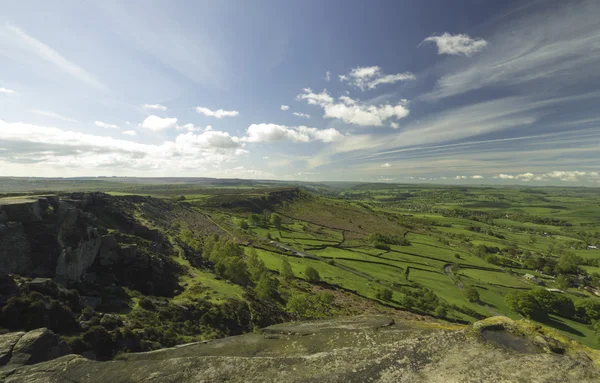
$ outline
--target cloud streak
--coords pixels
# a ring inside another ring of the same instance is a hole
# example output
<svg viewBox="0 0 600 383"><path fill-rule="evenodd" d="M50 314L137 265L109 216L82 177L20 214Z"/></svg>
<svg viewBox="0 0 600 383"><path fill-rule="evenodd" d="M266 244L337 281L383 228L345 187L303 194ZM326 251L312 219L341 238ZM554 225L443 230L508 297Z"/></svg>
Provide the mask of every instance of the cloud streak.
<svg viewBox="0 0 600 383"><path fill-rule="evenodd" d="M74 63L70 61L58 52L39 40L29 35L19 28L10 24L6 24L3 28L7 31L8 39L20 49L26 51L51 64L63 72L68 74L82 82L96 89L104 91L106 87L92 75Z"/></svg>

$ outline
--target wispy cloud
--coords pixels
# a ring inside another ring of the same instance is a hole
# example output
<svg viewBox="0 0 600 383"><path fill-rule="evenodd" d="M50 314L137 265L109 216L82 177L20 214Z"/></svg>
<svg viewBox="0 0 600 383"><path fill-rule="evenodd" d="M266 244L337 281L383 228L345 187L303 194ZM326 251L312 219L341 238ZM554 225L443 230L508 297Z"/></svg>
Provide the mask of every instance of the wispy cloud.
<svg viewBox="0 0 600 383"><path fill-rule="evenodd" d="M497 33L490 37L490 43L494 49L488 49L463 65L451 69L439 79L436 89L423 97L425 99L440 99L487 87L511 87L522 88L528 92L536 91L535 85L540 85L540 92L547 93L551 90L562 90L568 85L586 83L600 76L600 33L597 16L600 12L600 3L596 1L583 1L574 6L569 2L557 3L557 6L536 9L534 16L528 15L503 26Z"/></svg>
<svg viewBox="0 0 600 383"><path fill-rule="evenodd" d="M390 168L392 165L389 163L385 163L380 166L383 168Z"/></svg>
<svg viewBox="0 0 600 383"><path fill-rule="evenodd" d="M128 131L123 131L122 134L124 135L133 136L137 136L137 132L133 130L126 130Z"/></svg>
<svg viewBox="0 0 600 383"><path fill-rule="evenodd" d="M169 109L167 107L160 104L145 104L142 106L146 109L158 110L165 111Z"/></svg>
<svg viewBox="0 0 600 383"><path fill-rule="evenodd" d="M52 64L58 69L68 74L94 88L101 90L106 90L106 87L92 75L74 63L70 61L58 52L39 40L29 35L19 28L7 23L4 27L8 34L8 38L13 40L12 43L20 49L25 50L43 60Z"/></svg>
<svg viewBox="0 0 600 383"><path fill-rule="evenodd" d="M312 117L308 114L296 112L291 113L295 116L309 119Z"/></svg>
<svg viewBox="0 0 600 383"><path fill-rule="evenodd" d="M289 110L290 107L287 105L281 105L280 108L280 110L285 111Z"/></svg>
<svg viewBox="0 0 600 383"><path fill-rule="evenodd" d="M119 129L119 126L112 124L105 123L100 121L96 121L94 122L96 126L108 129Z"/></svg>
<svg viewBox="0 0 600 383"><path fill-rule="evenodd" d="M465 34L452 35L447 32L439 36L432 36L423 40L424 43L431 42L436 43L438 50L438 54L457 55L471 56L478 52L482 51L488 44L484 39L478 38L472 38Z"/></svg>
<svg viewBox="0 0 600 383"><path fill-rule="evenodd" d="M2 87L0 87L0 93L8 94L12 94L17 93L14 90Z"/></svg>
<svg viewBox="0 0 600 383"><path fill-rule="evenodd" d="M234 117L239 115L239 111L233 110L229 110L231 111L220 109L216 110L212 110L208 108L199 106L195 108L196 112L203 114L206 116L213 117L220 119L224 117Z"/></svg>
<svg viewBox="0 0 600 383"><path fill-rule="evenodd" d="M52 118L64 121L74 123L79 123L79 121L57 113L50 111L35 109L31 109L33 110L28 110L29 113L32 113Z"/></svg>
<svg viewBox="0 0 600 383"><path fill-rule="evenodd" d="M383 74L380 67L376 66L372 66L370 67L358 67L353 69L346 75L339 76L340 81L344 82L346 81L350 84L362 90L369 89L373 89L382 84L392 84L400 81L415 80L416 76L412 73L408 72L390 75Z"/></svg>
<svg viewBox="0 0 600 383"><path fill-rule="evenodd" d="M327 71L325 75L325 79L326 81L330 81L331 77L331 72Z"/></svg>

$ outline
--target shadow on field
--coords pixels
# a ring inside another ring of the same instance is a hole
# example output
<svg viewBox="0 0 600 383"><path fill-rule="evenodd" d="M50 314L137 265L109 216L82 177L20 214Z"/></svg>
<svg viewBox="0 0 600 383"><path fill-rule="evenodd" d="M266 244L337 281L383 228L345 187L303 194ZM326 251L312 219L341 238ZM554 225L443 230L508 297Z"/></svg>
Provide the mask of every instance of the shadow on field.
<svg viewBox="0 0 600 383"><path fill-rule="evenodd" d="M546 325L550 326L559 330L567 332L577 336L584 336L584 334L579 331L560 321L550 317L547 320L542 322Z"/></svg>

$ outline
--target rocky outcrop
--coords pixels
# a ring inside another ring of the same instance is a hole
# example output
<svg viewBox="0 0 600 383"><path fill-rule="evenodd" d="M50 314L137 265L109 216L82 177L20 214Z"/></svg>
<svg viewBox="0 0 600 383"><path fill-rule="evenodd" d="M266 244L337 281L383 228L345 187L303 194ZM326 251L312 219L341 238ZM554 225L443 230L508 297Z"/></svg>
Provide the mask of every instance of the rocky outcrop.
<svg viewBox="0 0 600 383"><path fill-rule="evenodd" d="M14 332L9 334L0 335L0 367L6 365L10 361L14 347L22 336L25 335L25 332Z"/></svg>
<svg viewBox="0 0 600 383"><path fill-rule="evenodd" d="M70 355L37 365L20 367L5 376L6 382L163 382L342 382L490 382L600 382L600 373L588 355L568 351L564 354L557 354L537 348L524 352L482 338L479 332L471 328L442 323L399 321L389 318L364 316L278 325L270 327L261 333L254 333L207 342L191 344L146 353L124 354L120 360L109 362L91 361L80 356Z"/></svg>
<svg viewBox="0 0 600 383"><path fill-rule="evenodd" d="M11 333L0 336L0 366L8 365L10 367L14 368L18 366L35 364L54 359L71 353L70 349L65 342L61 341L57 335L49 329L41 328L26 333L22 332Z"/></svg>

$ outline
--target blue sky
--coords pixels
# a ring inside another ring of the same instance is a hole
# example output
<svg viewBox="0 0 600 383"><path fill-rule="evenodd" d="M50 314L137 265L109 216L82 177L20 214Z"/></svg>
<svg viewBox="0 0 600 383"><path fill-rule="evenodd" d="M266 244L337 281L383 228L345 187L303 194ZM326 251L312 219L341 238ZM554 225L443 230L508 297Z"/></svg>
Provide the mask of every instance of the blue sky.
<svg viewBox="0 0 600 383"><path fill-rule="evenodd" d="M593 1L343 1L145 1L49 2L21 0L0 2L0 176L201 176L326 181L334 180L481 184L600 185L600 3Z"/></svg>

